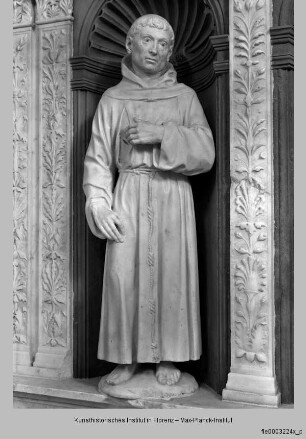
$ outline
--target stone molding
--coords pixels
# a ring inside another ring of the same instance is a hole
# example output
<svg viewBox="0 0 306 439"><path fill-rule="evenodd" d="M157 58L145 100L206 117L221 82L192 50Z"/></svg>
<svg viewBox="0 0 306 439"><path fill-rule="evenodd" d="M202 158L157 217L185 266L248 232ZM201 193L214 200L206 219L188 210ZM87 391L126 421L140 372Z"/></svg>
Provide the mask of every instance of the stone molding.
<svg viewBox="0 0 306 439"><path fill-rule="evenodd" d="M272 27L270 31L271 36L272 52L272 69L277 69L281 68L283 69L294 70L294 27L290 25L284 26Z"/></svg>
<svg viewBox="0 0 306 439"><path fill-rule="evenodd" d="M273 211L273 191L272 118L271 106L272 102L270 61L270 2L263 0L231 0L231 23L230 50L231 124L231 245L231 370L226 388L223 392L223 399L251 402L253 396L243 394L256 393L256 384L249 392L242 383L240 375L256 376L258 391L263 404L277 405L279 401L277 386L273 388L273 402L264 401L265 392L260 384L265 376L274 377L274 302L273 265L274 247L273 230L274 226ZM258 394L254 399L258 404Z"/></svg>
<svg viewBox="0 0 306 439"><path fill-rule="evenodd" d="M101 94L108 88L121 81L121 75L120 71L104 64L98 61L94 61L86 56L76 57L71 59L71 63L73 71L72 90L83 90ZM184 82L191 84L195 91L199 92L207 88L213 83L216 74L219 75L228 71L228 61L222 62L215 62L205 68L203 71L193 75L189 83L189 78L187 72L184 78Z"/></svg>
<svg viewBox="0 0 306 439"><path fill-rule="evenodd" d="M100 62L92 59L86 56L74 57L71 60L71 64L73 71L73 78L71 83L72 90L83 90L96 93L100 95L108 88L114 85L114 80L120 83L121 77L120 70L114 70Z"/></svg>
<svg viewBox="0 0 306 439"><path fill-rule="evenodd" d="M228 59L229 45L229 36L225 34L226 35L218 35L210 37L210 41L214 50L216 54L216 58L213 62L213 66L215 75L218 76L229 72L229 63Z"/></svg>

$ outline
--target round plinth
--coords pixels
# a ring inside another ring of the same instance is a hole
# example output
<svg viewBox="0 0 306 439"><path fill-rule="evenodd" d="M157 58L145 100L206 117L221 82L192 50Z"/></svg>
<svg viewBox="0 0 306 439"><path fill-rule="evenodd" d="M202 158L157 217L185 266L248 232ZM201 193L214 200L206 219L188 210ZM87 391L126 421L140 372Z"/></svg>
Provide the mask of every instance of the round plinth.
<svg viewBox="0 0 306 439"><path fill-rule="evenodd" d="M189 373L182 373L179 382L172 386L159 384L156 379L154 372L151 370L137 372L131 379L124 383L116 385L109 385L106 381L108 375L104 376L100 381L98 387L99 392L114 397L126 399L169 399L181 397L189 395L193 393L198 389L198 385L195 379Z"/></svg>

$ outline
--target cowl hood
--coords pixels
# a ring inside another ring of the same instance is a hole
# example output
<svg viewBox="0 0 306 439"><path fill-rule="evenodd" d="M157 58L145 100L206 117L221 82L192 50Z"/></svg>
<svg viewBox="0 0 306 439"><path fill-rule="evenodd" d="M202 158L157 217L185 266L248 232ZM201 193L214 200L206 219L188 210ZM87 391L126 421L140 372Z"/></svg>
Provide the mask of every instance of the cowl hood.
<svg viewBox="0 0 306 439"><path fill-rule="evenodd" d="M129 83L133 83L135 88L164 88L172 86L177 84L177 74L172 64L168 62L165 67L165 68L159 77L151 80L148 86L148 82L143 80L134 73L131 60L131 55L128 55L123 58L121 65L121 69L123 80Z"/></svg>
<svg viewBox="0 0 306 439"><path fill-rule="evenodd" d="M189 87L182 84L177 83L177 74L172 64L168 62L164 70L158 78L153 79L150 81L145 81L135 74L132 69L131 59L131 55L126 55L123 59L121 65L121 70L123 78L119 84L107 90L105 94L113 98L119 99L146 100L165 99L177 96L190 91Z"/></svg>

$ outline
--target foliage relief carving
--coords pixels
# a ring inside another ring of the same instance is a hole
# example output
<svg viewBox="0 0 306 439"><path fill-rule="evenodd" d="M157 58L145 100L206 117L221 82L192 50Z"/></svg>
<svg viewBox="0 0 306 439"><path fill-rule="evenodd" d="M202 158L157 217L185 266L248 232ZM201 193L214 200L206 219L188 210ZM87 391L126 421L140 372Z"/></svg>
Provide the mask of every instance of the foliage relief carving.
<svg viewBox="0 0 306 439"><path fill-rule="evenodd" d="M61 17L71 16L72 14L73 4L72 0L37 0L37 11L39 19L51 19Z"/></svg>
<svg viewBox="0 0 306 439"><path fill-rule="evenodd" d="M13 22L15 25L20 24L31 24L33 17L33 11L32 7L31 0L13 0Z"/></svg>
<svg viewBox="0 0 306 439"><path fill-rule="evenodd" d="M43 98L42 102L43 126L43 261L42 275L43 303L42 309L45 337L45 344L51 346L66 346L66 295L67 291L66 284L67 276L65 262L65 230L67 220L65 214L67 210L65 192L65 180L67 160L66 155L66 89L67 63L65 57L66 34L64 30L44 33L43 38L42 82Z"/></svg>
<svg viewBox="0 0 306 439"><path fill-rule="evenodd" d="M13 339L14 343L26 344L27 340L27 291L28 275L27 242L28 238L27 233L27 169L28 147L28 100L27 91L29 86L28 81L27 49L28 41L28 35L22 35L17 37L14 43L13 66Z"/></svg>
<svg viewBox="0 0 306 439"><path fill-rule="evenodd" d="M269 190L266 180L267 160L267 135L266 131L267 120L262 117L262 108L265 108L266 72L265 64L266 56L265 0L234 0L234 69L233 73L234 89L234 111L235 117L232 171L233 193L235 209L235 214L233 238L234 242L233 246L236 263L233 274L235 289L235 330L236 358L244 358L250 363L267 363L266 347L268 338L267 289L267 269L265 257L267 253L268 237L268 230L266 212L267 194Z"/></svg>

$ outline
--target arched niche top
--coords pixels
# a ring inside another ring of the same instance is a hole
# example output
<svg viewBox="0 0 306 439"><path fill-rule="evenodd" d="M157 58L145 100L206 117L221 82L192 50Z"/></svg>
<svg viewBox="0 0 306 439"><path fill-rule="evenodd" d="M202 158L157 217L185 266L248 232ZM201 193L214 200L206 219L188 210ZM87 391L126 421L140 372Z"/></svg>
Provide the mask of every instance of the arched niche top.
<svg viewBox="0 0 306 439"><path fill-rule="evenodd" d="M220 46L220 38L224 40L228 18L228 0L90 0L86 0L86 6L84 0L74 0L74 55L72 62L74 77L72 84L74 89L82 89L99 90L99 93L118 82L121 78L120 63L126 52L125 47L126 34L133 21L141 15L149 13L155 13L166 18L173 27L176 37L172 61L178 73L178 80L187 84L198 92L210 86L214 80L216 72L213 61L217 51L229 49L224 44Z"/></svg>
<svg viewBox="0 0 306 439"><path fill-rule="evenodd" d="M120 69L121 59L126 53L125 45L126 35L133 22L140 16L151 13L160 15L167 19L172 26L175 34L175 43L171 60L179 74L190 69L198 71L206 67L211 61L211 47L209 39L214 30L214 20L212 11L208 4L200 0L190 0L178 3L177 0L126 0L109 0L104 3L94 21L89 37L89 45L88 52L89 56L116 69Z"/></svg>
<svg viewBox="0 0 306 439"><path fill-rule="evenodd" d="M80 21L79 29L74 42L74 48L76 56L88 56L88 37L92 30L93 25L96 19L108 2L112 4L112 0L86 0L86 5L84 0L74 0L75 20L75 25ZM197 3L202 3L206 7L210 8L213 16L214 26L214 34L217 35L228 34L228 21L229 9L228 0L198 0ZM177 12L178 5L182 5L183 8L188 3L192 6L192 0L186 0L186 2L179 0L155 0L153 6L155 5L155 9L150 9L150 12L154 13L158 13L159 11L160 4L165 3L169 11ZM142 9L147 4L152 2L146 0L142 1L138 0L138 5L142 5ZM81 12L77 12L78 9Z"/></svg>

